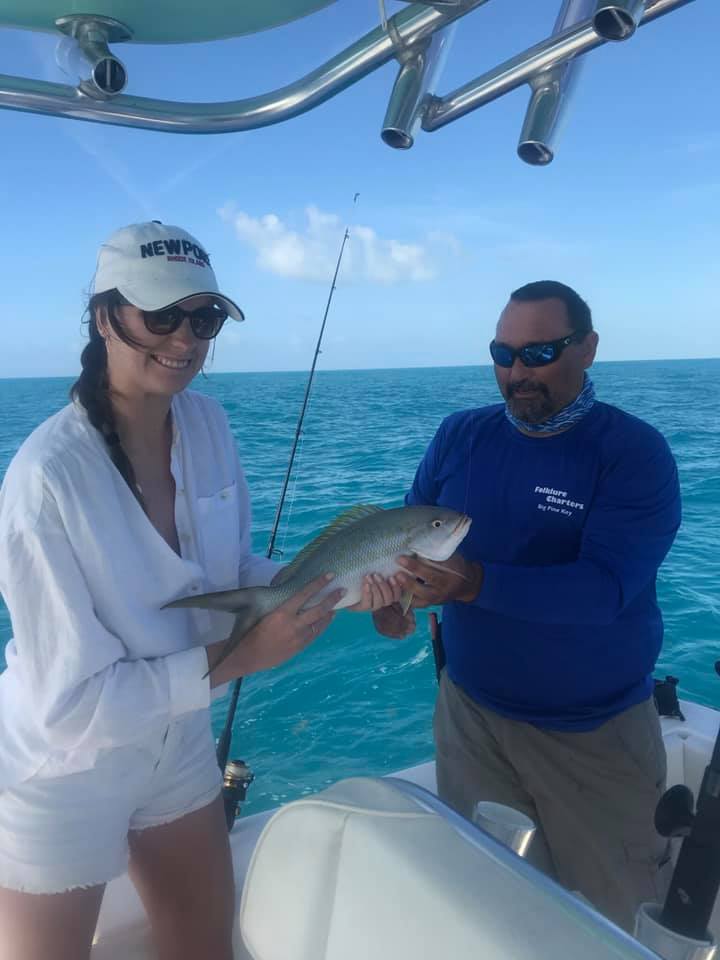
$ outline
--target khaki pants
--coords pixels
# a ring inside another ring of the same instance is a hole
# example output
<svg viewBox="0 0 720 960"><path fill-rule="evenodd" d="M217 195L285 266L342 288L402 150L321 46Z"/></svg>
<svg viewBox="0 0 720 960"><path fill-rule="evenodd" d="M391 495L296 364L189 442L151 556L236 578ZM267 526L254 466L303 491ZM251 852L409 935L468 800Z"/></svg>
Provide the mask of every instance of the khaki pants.
<svg viewBox="0 0 720 960"><path fill-rule="evenodd" d="M469 819L476 801L488 800L506 804L528 815L538 825L527 859L572 891L581 892L599 911L630 932L638 905L645 901L663 901L670 877L669 844L653 829L654 810L665 788L666 760L658 716L652 698L615 717L589 733L546 730L503 717L478 705L442 672L434 719L438 789L440 797Z"/></svg>

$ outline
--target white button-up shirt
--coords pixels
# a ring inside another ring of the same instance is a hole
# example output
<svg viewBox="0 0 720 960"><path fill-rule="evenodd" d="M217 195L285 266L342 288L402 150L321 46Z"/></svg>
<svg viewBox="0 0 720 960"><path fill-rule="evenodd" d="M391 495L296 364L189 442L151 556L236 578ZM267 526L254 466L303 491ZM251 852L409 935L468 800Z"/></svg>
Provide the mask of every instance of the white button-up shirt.
<svg viewBox="0 0 720 960"><path fill-rule="evenodd" d="M250 506L247 486L224 411L217 402L191 390L174 397L171 469L176 488L175 515L180 555L156 531L111 460L105 443L79 404L70 404L31 433L10 464L0 492L0 590L10 612L13 636L6 649L7 669L0 677L0 789L29 778L42 769L45 776L91 768L99 750L141 741L150 731L184 713L208 707L211 698L204 646L229 636L234 618L228 613L192 609L162 610L169 601L189 594L269 583L279 565L250 553Z"/></svg>

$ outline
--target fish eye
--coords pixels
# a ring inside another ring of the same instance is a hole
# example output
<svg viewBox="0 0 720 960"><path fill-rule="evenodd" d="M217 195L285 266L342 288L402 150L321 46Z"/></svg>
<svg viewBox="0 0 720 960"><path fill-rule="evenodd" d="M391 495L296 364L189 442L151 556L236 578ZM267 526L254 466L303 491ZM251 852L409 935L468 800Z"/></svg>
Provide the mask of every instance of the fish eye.
<svg viewBox="0 0 720 960"><path fill-rule="evenodd" d="M432 521L432 525L434 528L438 528L442 526L442 521L438 519Z"/></svg>

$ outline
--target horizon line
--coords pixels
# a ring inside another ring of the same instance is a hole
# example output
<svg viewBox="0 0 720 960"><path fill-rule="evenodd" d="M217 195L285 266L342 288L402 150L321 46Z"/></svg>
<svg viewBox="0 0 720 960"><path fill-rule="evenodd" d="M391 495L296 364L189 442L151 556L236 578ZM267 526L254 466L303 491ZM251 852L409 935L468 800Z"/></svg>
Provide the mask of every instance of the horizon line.
<svg viewBox="0 0 720 960"><path fill-rule="evenodd" d="M357 367L317 368L314 374L349 372L364 372L447 369L492 369L493 363L477 363L475 364L422 364L407 366ZM720 356L707 357L661 358L645 358L598 360L593 365L636 363L686 363L716 361L720 360ZM307 367L280 369L212 371L207 374L208 379L213 376L258 375L277 374L308 373ZM0 376L0 381L33 380L69 380L77 377L79 373L72 374L61 374L9 376Z"/></svg>

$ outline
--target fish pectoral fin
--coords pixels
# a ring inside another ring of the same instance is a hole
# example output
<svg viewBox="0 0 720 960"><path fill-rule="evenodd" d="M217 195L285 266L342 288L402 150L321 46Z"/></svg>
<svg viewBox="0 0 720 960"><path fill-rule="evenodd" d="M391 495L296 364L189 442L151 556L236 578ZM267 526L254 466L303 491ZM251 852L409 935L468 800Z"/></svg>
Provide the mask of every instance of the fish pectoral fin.
<svg viewBox="0 0 720 960"><path fill-rule="evenodd" d="M413 597L413 592L410 590L404 590L401 595L400 599L400 603L403 615L406 615L410 608L412 603Z"/></svg>
<svg viewBox="0 0 720 960"><path fill-rule="evenodd" d="M458 571L426 558L418 557L421 562L429 566L439 570L444 573L448 573L458 577L466 582L470 582L470 578Z"/></svg>

